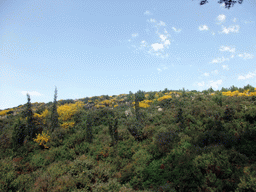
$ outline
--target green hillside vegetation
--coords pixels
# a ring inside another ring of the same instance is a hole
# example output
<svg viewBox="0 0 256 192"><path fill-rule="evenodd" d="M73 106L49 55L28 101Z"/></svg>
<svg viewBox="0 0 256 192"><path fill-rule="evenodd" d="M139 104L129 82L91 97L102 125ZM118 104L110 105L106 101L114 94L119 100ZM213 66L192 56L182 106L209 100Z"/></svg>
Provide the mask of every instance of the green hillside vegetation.
<svg viewBox="0 0 256 192"><path fill-rule="evenodd" d="M128 192L137 191L185 191L189 192L198 191L204 192L209 191L256 191L256 88L248 85L243 88L232 87L228 89L223 88L219 91L215 91L211 88L202 92L179 90L169 90L150 92L139 91L135 93L123 94L110 96L106 95L75 100L70 99L57 101L57 89L55 89L54 102L45 103L30 103L30 95L26 104L0 111L0 191L30 191L34 192L49 191L91 191L95 192L116 191ZM127 116L129 109L131 113Z"/></svg>

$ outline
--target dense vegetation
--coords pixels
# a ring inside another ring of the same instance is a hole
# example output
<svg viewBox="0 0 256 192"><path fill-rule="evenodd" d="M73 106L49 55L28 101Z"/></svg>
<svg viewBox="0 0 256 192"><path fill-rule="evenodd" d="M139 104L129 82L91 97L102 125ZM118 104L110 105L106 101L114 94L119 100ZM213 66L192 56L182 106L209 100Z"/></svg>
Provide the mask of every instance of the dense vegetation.
<svg viewBox="0 0 256 192"><path fill-rule="evenodd" d="M243 88L233 87L214 92L211 88L203 92L179 90L173 91L168 90L146 93L140 90L136 93L123 94L116 96L103 95L98 97L85 98L74 101L73 99L56 101L57 89L55 89L54 101L47 103L30 103L29 94L27 104L10 109L0 111L0 191L123 191L248 191L256 191L256 123L256 88L248 85ZM130 115L125 114L131 108Z"/></svg>

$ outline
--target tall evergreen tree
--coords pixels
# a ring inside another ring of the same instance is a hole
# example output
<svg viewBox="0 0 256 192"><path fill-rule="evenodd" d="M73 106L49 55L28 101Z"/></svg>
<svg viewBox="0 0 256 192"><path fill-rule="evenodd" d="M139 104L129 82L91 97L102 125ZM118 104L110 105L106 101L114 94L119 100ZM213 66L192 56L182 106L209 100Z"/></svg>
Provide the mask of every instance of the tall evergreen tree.
<svg viewBox="0 0 256 192"><path fill-rule="evenodd" d="M32 106L30 101L30 97L28 93L27 96L28 100L27 104L26 111L27 122L26 131L26 136L28 136L28 139L31 140L35 137L36 133L35 132L35 126L33 117Z"/></svg>
<svg viewBox="0 0 256 192"><path fill-rule="evenodd" d="M55 92L53 105L52 109L51 118L51 124L50 128L51 130L49 131L53 132L55 128L56 129L59 128L58 116L59 118L57 111L57 99L56 101L57 97L57 89L55 86Z"/></svg>

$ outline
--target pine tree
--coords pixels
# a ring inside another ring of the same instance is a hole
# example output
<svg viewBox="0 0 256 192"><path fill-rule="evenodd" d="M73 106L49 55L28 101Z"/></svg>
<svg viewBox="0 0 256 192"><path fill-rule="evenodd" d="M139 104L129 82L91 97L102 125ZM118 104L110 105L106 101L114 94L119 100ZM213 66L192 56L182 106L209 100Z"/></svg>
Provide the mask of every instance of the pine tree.
<svg viewBox="0 0 256 192"><path fill-rule="evenodd" d="M57 109L57 99L56 101L57 97L57 89L55 86L55 92L53 105L52 109L51 118L51 128L50 126L51 130L49 131L53 132L55 129L59 128L58 116Z"/></svg>

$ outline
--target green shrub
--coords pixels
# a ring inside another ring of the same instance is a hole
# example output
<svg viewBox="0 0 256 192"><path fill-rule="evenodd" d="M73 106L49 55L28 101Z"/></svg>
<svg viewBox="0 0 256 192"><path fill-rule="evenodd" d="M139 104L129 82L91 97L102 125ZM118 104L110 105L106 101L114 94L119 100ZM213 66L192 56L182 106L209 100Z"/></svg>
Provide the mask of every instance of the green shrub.
<svg viewBox="0 0 256 192"><path fill-rule="evenodd" d="M19 118L15 123L13 127L14 127L14 129L12 133L12 141L13 149L16 150L21 146L22 146L26 136L25 133L26 135L26 124L25 122L20 120Z"/></svg>

